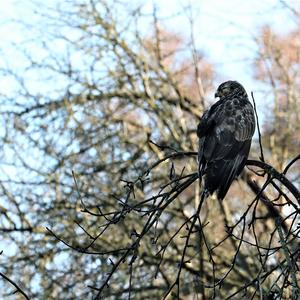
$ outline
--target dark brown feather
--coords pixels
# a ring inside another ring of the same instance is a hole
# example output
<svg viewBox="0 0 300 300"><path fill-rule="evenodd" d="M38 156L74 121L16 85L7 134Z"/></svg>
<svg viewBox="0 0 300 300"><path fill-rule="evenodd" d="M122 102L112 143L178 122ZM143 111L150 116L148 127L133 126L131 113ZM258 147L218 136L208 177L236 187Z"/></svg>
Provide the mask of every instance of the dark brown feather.
<svg viewBox="0 0 300 300"><path fill-rule="evenodd" d="M255 122L253 108L249 101L245 90L240 84L234 81L229 81L220 85L215 95L220 96L220 100L215 103L209 110L205 112L198 126L197 132L199 139L199 151L198 155L199 167L199 175L200 181L204 176L204 188L211 194L216 192L219 199L224 198L232 182L241 172L245 165L250 150L251 140L255 130Z"/></svg>

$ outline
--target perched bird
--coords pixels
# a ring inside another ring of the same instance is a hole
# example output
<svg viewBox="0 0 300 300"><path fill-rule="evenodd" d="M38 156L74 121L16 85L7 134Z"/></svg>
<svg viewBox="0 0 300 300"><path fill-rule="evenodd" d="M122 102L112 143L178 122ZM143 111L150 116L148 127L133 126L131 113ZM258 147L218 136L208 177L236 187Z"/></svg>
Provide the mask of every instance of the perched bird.
<svg viewBox="0 0 300 300"><path fill-rule="evenodd" d="M250 150L251 140L255 130L255 122L254 111L252 106L248 99L247 93L241 84L235 81L226 81L218 87L215 97L221 98L207 110L203 115L197 129L197 134L199 138L199 150L198 154L199 172L199 177L200 183L204 178L204 186L203 190L207 193L212 194L216 192L219 200L224 198L233 180L240 174L244 167Z"/></svg>

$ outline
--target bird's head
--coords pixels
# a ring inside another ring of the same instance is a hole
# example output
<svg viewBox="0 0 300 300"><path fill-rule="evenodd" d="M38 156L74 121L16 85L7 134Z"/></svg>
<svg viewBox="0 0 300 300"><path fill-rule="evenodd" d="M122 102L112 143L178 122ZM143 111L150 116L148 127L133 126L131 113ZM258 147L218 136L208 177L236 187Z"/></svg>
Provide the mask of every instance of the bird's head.
<svg viewBox="0 0 300 300"><path fill-rule="evenodd" d="M219 97L220 99L225 98L229 96L233 96L237 94L247 95L245 90L243 86L239 83L236 81L226 81L219 86L215 94L215 97Z"/></svg>

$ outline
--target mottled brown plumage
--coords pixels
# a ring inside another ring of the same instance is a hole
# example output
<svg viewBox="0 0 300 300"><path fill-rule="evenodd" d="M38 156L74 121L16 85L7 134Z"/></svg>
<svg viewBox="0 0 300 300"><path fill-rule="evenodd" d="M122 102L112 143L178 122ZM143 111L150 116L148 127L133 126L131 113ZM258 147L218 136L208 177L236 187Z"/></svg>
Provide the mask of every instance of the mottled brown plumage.
<svg viewBox="0 0 300 300"><path fill-rule="evenodd" d="M242 85L235 81L228 81L221 84L218 88L215 96L221 99L213 104L209 110L204 113L198 126L197 132L199 139L199 151L198 155L199 169L199 178L201 182L204 178L204 191L208 192L212 195L215 191L219 200L224 198L233 180L240 174L244 167L250 150L251 140L255 130L255 121L253 108L249 100L246 92Z"/></svg>

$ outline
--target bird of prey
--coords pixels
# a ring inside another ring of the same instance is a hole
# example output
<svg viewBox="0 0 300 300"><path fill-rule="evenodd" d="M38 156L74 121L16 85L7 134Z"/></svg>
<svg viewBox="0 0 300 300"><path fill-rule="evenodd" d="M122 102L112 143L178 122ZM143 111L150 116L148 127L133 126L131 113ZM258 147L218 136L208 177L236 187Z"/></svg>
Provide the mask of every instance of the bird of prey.
<svg viewBox="0 0 300 300"><path fill-rule="evenodd" d="M199 138L198 167L199 177L200 183L204 178L204 186L203 191L210 194L216 192L218 199L222 200L225 196L233 180L240 174L244 167L250 150L251 140L255 130L255 122L254 111L246 92L242 85L236 81L226 81L218 87L215 97L221 98L207 110L203 115L197 129L197 134Z"/></svg>

